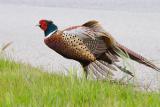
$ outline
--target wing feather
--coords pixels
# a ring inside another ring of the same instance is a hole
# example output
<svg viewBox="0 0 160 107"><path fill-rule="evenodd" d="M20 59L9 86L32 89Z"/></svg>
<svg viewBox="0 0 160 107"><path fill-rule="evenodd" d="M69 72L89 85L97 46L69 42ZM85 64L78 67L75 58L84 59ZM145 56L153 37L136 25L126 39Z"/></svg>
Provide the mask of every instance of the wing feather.
<svg viewBox="0 0 160 107"><path fill-rule="evenodd" d="M90 28L89 27L82 26L78 27L77 27L74 29L62 31L64 32L62 33L75 35L80 39L81 39L86 46L91 52L92 53L96 56L98 56L106 51L107 47L107 46L104 39L99 35L97 35L97 32L96 32Z"/></svg>

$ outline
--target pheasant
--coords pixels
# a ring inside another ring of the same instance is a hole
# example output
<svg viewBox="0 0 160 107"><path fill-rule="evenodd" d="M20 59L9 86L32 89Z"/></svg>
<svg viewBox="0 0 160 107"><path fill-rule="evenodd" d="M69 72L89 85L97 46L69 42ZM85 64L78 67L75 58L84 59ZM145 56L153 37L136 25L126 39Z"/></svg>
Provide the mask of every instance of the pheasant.
<svg viewBox="0 0 160 107"><path fill-rule="evenodd" d="M160 71L160 68L159 68L151 62L142 56L129 49L122 45L117 42L109 33L105 31L98 21L94 20L89 21L85 23L82 25L74 26L67 28L63 30L58 30L58 28L52 21L48 20L40 20L38 25L44 32L45 37L44 42L48 47L65 57L71 59L73 59L80 62L82 65L86 73L86 76L92 73L97 79L106 78L113 75L112 71L119 69L132 76L134 76L131 72L124 67L121 66L116 63L122 59L122 55L120 55L121 52L125 53L133 60L156 70L156 71Z"/></svg>

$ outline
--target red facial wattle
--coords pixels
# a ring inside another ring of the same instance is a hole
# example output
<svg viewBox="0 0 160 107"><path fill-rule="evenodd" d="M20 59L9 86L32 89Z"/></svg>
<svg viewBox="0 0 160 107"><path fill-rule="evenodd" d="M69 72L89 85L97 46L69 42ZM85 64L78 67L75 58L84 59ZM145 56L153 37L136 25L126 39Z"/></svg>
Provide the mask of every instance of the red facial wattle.
<svg viewBox="0 0 160 107"><path fill-rule="evenodd" d="M47 22L45 20L41 20L39 21L40 27L41 29L45 31L46 31L47 27Z"/></svg>

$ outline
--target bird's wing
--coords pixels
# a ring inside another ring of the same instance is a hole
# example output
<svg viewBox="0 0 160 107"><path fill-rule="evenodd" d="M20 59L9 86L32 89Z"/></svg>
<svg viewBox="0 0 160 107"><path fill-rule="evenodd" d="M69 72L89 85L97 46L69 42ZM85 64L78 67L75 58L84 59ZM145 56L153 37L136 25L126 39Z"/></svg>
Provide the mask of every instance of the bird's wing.
<svg viewBox="0 0 160 107"><path fill-rule="evenodd" d="M112 63L119 61L117 55L114 53L110 52L109 48L113 45L114 45L114 40L111 36L110 34L109 34L104 30L103 29L97 21L90 21L80 26L75 26L68 28L62 31L66 35L70 35L70 36L74 35L82 40L85 45L89 50L90 52L96 56L97 60L93 62L84 68L88 71L91 71L88 69L91 69L91 65L95 67L94 70L92 69L93 72L94 71L98 70L96 71L103 73L102 71L105 70L103 71L107 73L109 72L106 68L110 69L111 71L114 69L111 70L110 67L111 65L112 67L116 65L113 65L109 64L111 60ZM100 61L98 60L103 60L108 65L101 64L96 62L96 61ZM118 66L119 70L120 68L123 68ZM121 69L123 71L128 71L126 70L125 70ZM98 67L97 69L97 64L99 64ZM102 66L99 65L104 65ZM106 67L102 67L104 66L105 66ZM103 69L100 69L101 68Z"/></svg>
<svg viewBox="0 0 160 107"><path fill-rule="evenodd" d="M88 38L95 39L96 35L94 31L91 29L87 27L83 26L72 26L70 27L63 30L61 30L65 33L69 34L76 35L81 39L84 40L82 39Z"/></svg>
<svg viewBox="0 0 160 107"><path fill-rule="evenodd" d="M107 47L107 46L104 39L103 38L100 34L101 33L98 33L92 29L86 26L76 26L68 28L64 30L63 29L63 33L69 35L74 35L83 41L83 42L86 46L91 52L93 54L96 56L98 56L106 51Z"/></svg>
<svg viewBox="0 0 160 107"><path fill-rule="evenodd" d="M116 41L110 33L106 32L106 31L101 25L98 21L94 20L90 20L92 21L89 21L83 24L82 26L87 27L91 29L93 29L91 30L95 32L95 37L102 37L104 39L107 46L108 47L110 47L116 44Z"/></svg>

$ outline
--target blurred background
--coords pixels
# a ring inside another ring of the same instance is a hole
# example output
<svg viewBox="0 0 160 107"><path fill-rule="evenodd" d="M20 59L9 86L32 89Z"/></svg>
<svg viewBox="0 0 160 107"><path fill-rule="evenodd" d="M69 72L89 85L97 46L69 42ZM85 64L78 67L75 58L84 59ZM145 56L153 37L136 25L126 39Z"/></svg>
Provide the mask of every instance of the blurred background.
<svg viewBox="0 0 160 107"><path fill-rule="evenodd" d="M76 25L80 25L88 21L93 19L98 20L107 31L112 34L115 39L119 42L129 48L151 60L156 64L160 66L160 27L160 0L0 0L0 47L5 43L12 41L14 43L6 51L8 57L17 61L27 63L40 68L44 69L49 72L62 72L66 74L69 72L65 69L76 69L78 71L78 75L82 73L82 69L79 63L73 60L67 59L58 54L47 47L43 42L44 36L44 32L39 28L34 26L39 22L40 19L48 19L54 21L54 23L58 25L59 29L63 29L69 26ZM150 85L151 89L160 89L159 78L159 74L153 70L140 64L131 61L130 64L134 67L135 78L132 80L143 85ZM122 78L125 74L117 71L115 74L115 78Z"/></svg>
<svg viewBox="0 0 160 107"><path fill-rule="evenodd" d="M116 10L123 10L127 11L129 10L136 11L134 10L145 11L160 11L159 4L160 6L160 1L158 0L0 0L1 3L6 4L13 4L24 5L41 6L59 7L63 7L78 8L89 8L93 9L94 8L99 9Z"/></svg>

